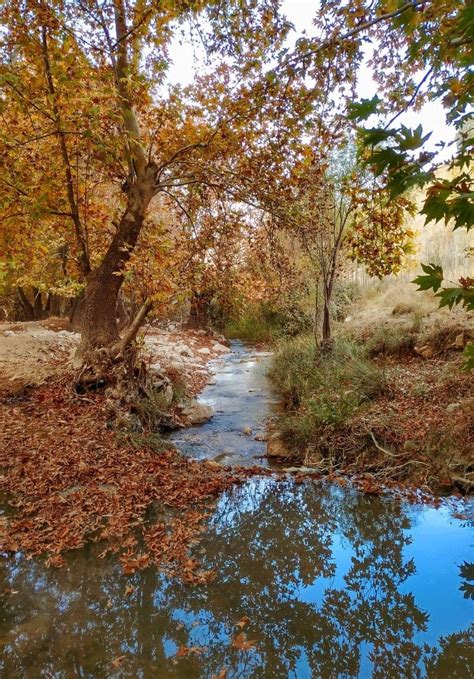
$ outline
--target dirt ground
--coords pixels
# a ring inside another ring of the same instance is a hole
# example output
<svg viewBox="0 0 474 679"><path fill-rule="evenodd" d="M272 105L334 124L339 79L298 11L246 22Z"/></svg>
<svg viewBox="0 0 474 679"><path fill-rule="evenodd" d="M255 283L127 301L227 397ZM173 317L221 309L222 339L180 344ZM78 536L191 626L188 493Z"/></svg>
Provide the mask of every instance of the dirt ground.
<svg viewBox="0 0 474 679"><path fill-rule="evenodd" d="M37 386L74 370L73 360L81 335L69 330L67 320L56 318L52 318L43 321L0 324L0 393L19 393L27 386ZM146 359L153 371L170 370L180 373L194 392L199 391L209 378L208 362L226 353L225 339L215 334L192 330L165 330L150 326L142 333Z"/></svg>

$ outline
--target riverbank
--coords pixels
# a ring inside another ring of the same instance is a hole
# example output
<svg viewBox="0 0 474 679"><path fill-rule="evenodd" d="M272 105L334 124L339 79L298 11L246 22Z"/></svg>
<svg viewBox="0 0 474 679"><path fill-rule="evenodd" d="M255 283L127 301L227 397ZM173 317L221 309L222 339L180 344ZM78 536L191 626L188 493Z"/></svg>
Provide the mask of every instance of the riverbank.
<svg viewBox="0 0 474 679"><path fill-rule="evenodd" d="M194 399L211 378L210 361L229 352L224 339L204 330L185 330L149 328L142 338L144 359L152 379L152 392L127 411L112 412L115 403L106 390L79 393L75 390L73 357L80 336L69 331L61 318L41 322L0 325L0 489L5 499L5 512L0 519L0 549L7 552L20 552L27 556L44 555L49 565L62 566L66 551L78 549L91 542L103 542L103 556L110 551L118 554L125 573L131 573L152 563L179 572L186 582L200 582L212 575L200 572L198 563L189 559L188 548L198 537L209 508L209 501L230 486L246 478L247 472L230 472L218 464L200 464L185 458L160 436L158 419L165 418L167 426L183 426L204 421L212 416L213 410Z"/></svg>
<svg viewBox="0 0 474 679"><path fill-rule="evenodd" d="M66 551L81 549L86 543L102 543L101 558L110 553L116 553L126 575L153 564L182 577L186 583L201 583L213 577L213 573L200 571L199 561L189 558L189 548L198 540L214 498L228 488L245 480L253 471L227 469L215 463L197 462L184 457L170 446L157 452L153 444L153 433L142 435L138 446L134 438L111 427L105 395L100 393L77 395L65 381L39 386L21 398L3 400L0 406L0 488L6 499L6 512L1 518L0 542L2 552L19 552L28 557L43 555L50 566L63 566Z"/></svg>
<svg viewBox="0 0 474 679"><path fill-rule="evenodd" d="M5 512L1 521L3 551L31 556L44 556L49 565L62 566L67 552L96 542L101 544L101 556L115 553L127 575L153 564L190 582L201 583L214 575L201 569L198 560L190 557L190 548L200 540L214 500L227 490L253 476L286 475L289 467L297 483L326 475L343 486L349 474L358 488L368 493L379 493L391 479L386 477L386 450L379 479L373 471L374 456L366 459L366 467L323 463L311 455L296 460L314 469L299 469L291 459L278 469L265 467L266 436L262 429L274 399L265 375L269 354L236 344L237 350L216 367L216 374L209 379L207 358L223 354L224 349L215 349L216 337L197 331L186 334L176 332L174 348L188 346L180 365L188 366L186 371L168 363L168 374L191 375L183 387L190 398L207 382L204 399L216 406L216 416L207 425L179 430L175 443L185 454L180 453L152 426L140 428L136 412L124 421L111 417L108 392L76 393L68 371L44 378L42 384L3 394L0 403L0 488L5 498ZM387 398L387 383L357 360L359 383L373 396ZM299 371L307 377L315 373L293 356L285 377L298 380ZM153 341L156 346L169 347L169 336L159 332ZM375 426L369 432L380 450L382 438ZM152 364L161 366L170 355L162 350L160 363L155 352ZM207 360L189 365L202 348ZM333 430L339 450L343 450L341 433ZM334 364L329 373L334 387L337 371ZM412 476L394 477L413 486ZM396 451L397 466L405 464ZM426 479L417 485L428 491ZM341 385L348 378L340 371ZM351 362L339 361L344 366L351 366ZM171 416L181 418L181 410Z"/></svg>
<svg viewBox="0 0 474 679"><path fill-rule="evenodd" d="M336 325L334 346L331 352L320 353L309 335L280 342L272 372L275 385L285 401L286 412L276 424L269 445L270 453L319 470L321 474L355 476L361 479L361 487L367 492L378 492L383 485L395 482L436 494L471 493L474 486L474 424L472 416L474 405L472 374L463 370L462 350L474 335L471 316L462 311L439 310L423 300L427 308L423 310L406 302L381 311L372 304L366 309L355 309L354 318Z"/></svg>
<svg viewBox="0 0 474 679"><path fill-rule="evenodd" d="M43 321L32 322L0 323L0 394L7 395L21 394L28 388L44 384L51 380L72 377L74 370L74 355L80 340L80 335L70 329L68 321L60 318L51 318ZM228 352L228 347L223 336L204 330L195 330L172 327L165 329L150 325L139 335L142 346L142 356L150 373L158 381L169 375L180 378L190 396L199 393L211 375L208 366L210 361Z"/></svg>

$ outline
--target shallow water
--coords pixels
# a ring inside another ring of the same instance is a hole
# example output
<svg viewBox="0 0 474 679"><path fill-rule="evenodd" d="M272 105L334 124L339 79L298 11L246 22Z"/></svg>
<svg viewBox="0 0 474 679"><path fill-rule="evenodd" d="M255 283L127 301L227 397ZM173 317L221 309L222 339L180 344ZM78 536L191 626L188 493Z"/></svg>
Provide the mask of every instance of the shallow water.
<svg viewBox="0 0 474 679"><path fill-rule="evenodd" d="M271 393L271 386L267 374L271 358L271 353L244 346L243 342L233 341L231 345L232 353L212 363L213 377L211 382L200 395L199 400L213 407L216 413L215 417L205 424L174 432L169 438L183 453L197 459L217 459L221 464L243 465L266 464L264 457L266 446L265 442L255 439L265 433L265 423L278 404L278 399Z"/></svg>
<svg viewBox="0 0 474 679"><path fill-rule="evenodd" d="M188 587L151 569L125 578L115 559L98 560L98 546L67 555L67 565L59 570L45 568L41 559L28 561L20 556L3 560L0 605L0 676L8 678L185 678L338 678L471 679L474 673L472 614L474 591L472 556L472 521L453 516L459 509L446 505L440 509L410 505L391 497L375 498L325 483L281 481L268 478L254 478L222 495L212 513L208 532L196 552L206 569L215 569L216 578L206 586ZM235 424L223 426L217 413L213 423L221 433L229 429L245 447L240 457L255 455L252 442L236 433L246 426L260 426L265 413L262 395L250 403L242 379L236 387L245 403L241 422L228 376L239 360L235 354L216 378L214 397L216 404L228 402L227 422ZM251 369L259 371L265 367L258 360ZM127 596L124 591L130 584L136 589Z"/></svg>

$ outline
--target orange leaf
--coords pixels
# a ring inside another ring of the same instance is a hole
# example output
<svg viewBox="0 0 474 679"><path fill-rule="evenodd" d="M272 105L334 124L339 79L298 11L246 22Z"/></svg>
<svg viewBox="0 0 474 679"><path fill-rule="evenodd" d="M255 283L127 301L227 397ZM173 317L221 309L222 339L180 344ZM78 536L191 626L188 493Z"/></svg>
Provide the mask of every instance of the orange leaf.
<svg viewBox="0 0 474 679"><path fill-rule="evenodd" d="M236 624L236 626L242 629L250 622L250 620L248 616L243 616L240 621Z"/></svg>
<svg viewBox="0 0 474 679"><path fill-rule="evenodd" d="M256 640L248 640L247 635L243 632L241 632L233 639L232 644L235 648L242 650L248 650L253 649L257 642Z"/></svg>
<svg viewBox="0 0 474 679"><path fill-rule="evenodd" d="M126 655L124 655L116 658L112 661L110 663L111 666L115 669L120 667L122 663L126 658Z"/></svg>

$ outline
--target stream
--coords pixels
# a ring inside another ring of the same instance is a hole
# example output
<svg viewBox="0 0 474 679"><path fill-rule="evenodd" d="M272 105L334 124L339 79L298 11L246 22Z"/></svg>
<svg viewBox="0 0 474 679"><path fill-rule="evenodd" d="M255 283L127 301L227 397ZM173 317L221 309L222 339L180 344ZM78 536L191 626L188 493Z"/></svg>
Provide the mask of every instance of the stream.
<svg viewBox="0 0 474 679"><path fill-rule="evenodd" d="M438 508L406 503L393 496L374 497L324 482L281 480L270 477L255 477L223 494L216 503L205 538L195 550L205 569L216 569L216 579L204 586L190 587L150 569L125 578L115 558L97 559L98 544L68 555L65 568L48 570L41 559L27 560L20 555L2 560L0 592L13 591L0 597L0 675L6 679L134 678L147 679L186 678L245 679L254 677L312 679L416 679L471 679L474 675L473 627L474 569L472 554L472 519L452 501ZM256 440L278 404L266 376L271 356L235 341L230 355L214 363L214 378L200 397L217 411L213 419L205 425L175 432L170 439L187 455L201 459L214 458L225 464L264 464L265 442ZM128 584L136 588L129 597L123 595Z"/></svg>

